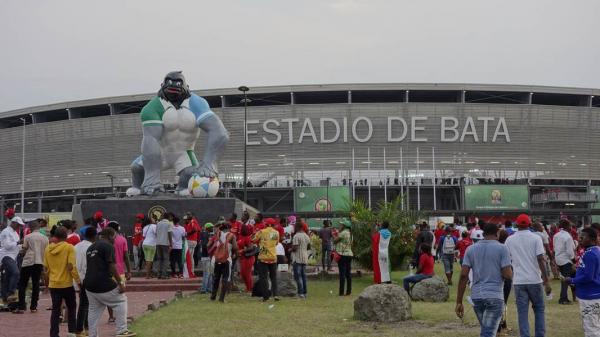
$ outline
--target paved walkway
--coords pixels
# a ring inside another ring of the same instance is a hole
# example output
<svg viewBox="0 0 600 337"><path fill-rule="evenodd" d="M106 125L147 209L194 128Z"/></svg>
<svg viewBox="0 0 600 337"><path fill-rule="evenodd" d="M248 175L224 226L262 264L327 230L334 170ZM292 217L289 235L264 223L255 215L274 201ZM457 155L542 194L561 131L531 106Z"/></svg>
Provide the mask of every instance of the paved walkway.
<svg viewBox="0 0 600 337"><path fill-rule="evenodd" d="M21 315L4 312L0 313L0 337L45 337L49 336L50 319L51 311L45 309L51 306L51 300L49 294L41 293L38 308L38 312L33 314L28 311ZM167 292L137 292L128 294L128 315L135 318L146 312L148 304L162 300L167 300L175 297L175 292L169 291ZM99 324L100 337L115 337L115 324L107 324L108 318L108 314L106 310ZM66 336L67 332L67 324L61 324L61 336Z"/></svg>

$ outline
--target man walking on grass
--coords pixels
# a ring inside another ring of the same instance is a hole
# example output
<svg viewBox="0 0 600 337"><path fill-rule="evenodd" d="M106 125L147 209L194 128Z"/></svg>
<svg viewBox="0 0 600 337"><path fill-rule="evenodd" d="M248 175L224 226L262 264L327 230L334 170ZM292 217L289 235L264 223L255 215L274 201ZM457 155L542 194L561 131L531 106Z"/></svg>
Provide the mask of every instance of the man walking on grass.
<svg viewBox="0 0 600 337"><path fill-rule="evenodd" d="M554 235L553 242L555 257L555 261L563 278L569 277L573 277L573 267L575 259L575 246L574 241L570 233L571 227L571 222L565 219L561 219L559 223L560 231ZM562 280L559 303L565 305L571 304L571 302L568 298L568 292L569 284Z"/></svg>
<svg viewBox="0 0 600 337"><path fill-rule="evenodd" d="M19 227L24 225L22 218L14 216L10 221L10 223L0 234L0 271L4 269L4 276L1 283L1 295L3 304L6 305L9 303L16 302L18 298L16 293L19 279L19 270L17 264L17 257L21 248L19 232Z"/></svg>
<svg viewBox="0 0 600 337"><path fill-rule="evenodd" d="M116 267L115 250L113 246L116 235L115 229L106 226L99 235L100 239L93 243L88 249L86 254L87 264L86 275L84 281L84 285L89 303L88 321L89 327L89 337L98 337L98 331L97 324L106 307L112 308L116 322L116 337L129 337L137 335L127 329L127 298L124 294L125 290L125 283Z"/></svg>
<svg viewBox="0 0 600 337"><path fill-rule="evenodd" d="M545 250L541 238L529 230L531 223L529 216L525 214L521 214L517 218L518 231L509 237L505 243L510 253L511 257L514 275L513 280L518 317L519 328L521 337L530 337L529 322L528 317L529 303L531 302L535 317L535 337L545 337L545 312L544 291L549 294L551 290L545 267Z"/></svg>
<svg viewBox="0 0 600 337"><path fill-rule="evenodd" d="M480 337L495 337L504 309L503 288L505 279L512 279L512 271L509 251L506 247L498 242L497 236L498 226L491 223L487 223L483 226L484 240L466 250L461 271L457 294L456 313L459 318L464 316L463 298L471 270L473 271L471 297L474 304L474 310L481 327Z"/></svg>

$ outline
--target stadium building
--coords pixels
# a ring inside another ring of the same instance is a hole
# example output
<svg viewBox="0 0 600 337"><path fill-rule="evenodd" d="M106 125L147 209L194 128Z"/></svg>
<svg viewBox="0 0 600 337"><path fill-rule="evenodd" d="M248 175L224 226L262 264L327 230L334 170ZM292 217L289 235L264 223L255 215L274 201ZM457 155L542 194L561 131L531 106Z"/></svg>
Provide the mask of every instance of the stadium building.
<svg viewBox="0 0 600 337"><path fill-rule="evenodd" d="M241 198L244 167L244 104L247 104L247 138L248 202L265 213L282 214L297 212L315 216L338 212L343 198L360 198L373 205L403 194L405 206L437 215L509 216L525 211L548 218L556 218L562 214L587 221L600 212L600 132L600 89L504 85L437 84L336 84L260 87L250 88L246 102L238 89L199 90L195 92L205 98L230 131L230 141L219 165L222 195ZM141 133L140 110L155 93L94 99L32 107L0 113L0 150L3 154L0 169L0 203L3 208L15 206L19 210L23 188L25 212L36 213L70 211L73 204L84 198L122 197L131 183L129 165L140 152ZM175 172L164 172L163 179L171 191L176 181ZM195 150L201 155L204 140L202 135ZM25 180L21 182L23 151Z"/></svg>

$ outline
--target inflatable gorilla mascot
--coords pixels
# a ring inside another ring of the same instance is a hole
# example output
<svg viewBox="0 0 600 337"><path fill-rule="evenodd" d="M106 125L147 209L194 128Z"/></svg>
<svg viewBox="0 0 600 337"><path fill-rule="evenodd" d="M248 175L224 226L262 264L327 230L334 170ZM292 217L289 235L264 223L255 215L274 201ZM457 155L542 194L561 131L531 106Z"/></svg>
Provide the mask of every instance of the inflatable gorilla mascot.
<svg viewBox="0 0 600 337"><path fill-rule="evenodd" d="M132 186L126 192L128 196L145 195L155 195L164 191L160 178L161 170L174 168L179 176L176 193L180 196L189 196L188 181L195 174L205 177L218 177L217 166L217 159L223 152L229 138L228 133L219 117L212 111L205 99L191 92L181 71L167 73L156 97L150 100L143 108L141 112L141 118L143 130L143 136L140 156L134 160L131 166L132 174ZM207 133L208 137L202 161L198 161L194 152L194 148L200 129Z"/></svg>

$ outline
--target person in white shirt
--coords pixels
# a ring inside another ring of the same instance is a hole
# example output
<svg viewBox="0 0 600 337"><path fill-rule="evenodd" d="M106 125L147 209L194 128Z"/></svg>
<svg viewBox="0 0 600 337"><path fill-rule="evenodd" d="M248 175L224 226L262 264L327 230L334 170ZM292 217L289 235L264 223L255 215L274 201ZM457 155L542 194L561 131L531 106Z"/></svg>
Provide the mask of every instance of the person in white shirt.
<svg viewBox="0 0 600 337"><path fill-rule="evenodd" d="M186 238L187 235L184 227L179 225L179 218L175 217L173 221L175 225L173 226L172 235L172 239L170 255L170 265L173 278L174 277L183 278L183 263L182 258L183 246L183 242ZM178 266L179 271L177 274L175 266Z"/></svg>
<svg viewBox="0 0 600 337"><path fill-rule="evenodd" d="M559 224L560 231L554 235L553 241L555 256L555 260L560 272L563 277L574 277L574 271L573 264L575 257L575 243L570 233L571 223L565 219L561 219ZM563 280L561 283L561 290L559 300L559 304L569 304L572 302L568 300L568 289L569 285Z"/></svg>
<svg viewBox="0 0 600 337"><path fill-rule="evenodd" d="M144 226L142 232L144 239L142 243L142 248L144 253L144 257L146 265L146 279L149 279L153 277L152 272L153 261L156 253L156 224L152 221L154 220L146 219L144 221Z"/></svg>
<svg viewBox="0 0 600 337"><path fill-rule="evenodd" d="M16 216L11 219L10 223L0 234L0 269L4 270L5 275L1 287L0 295L4 304L16 302L18 299L16 292L18 286L19 276L19 270L17 264L17 257L21 249L21 245L19 233L20 226L25 226L23 221L20 217Z"/></svg>
<svg viewBox="0 0 600 337"><path fill-rule="evenodd" d="M517 308L519 328L521 337L530 337L528 314L529 304L531 301L535 317L535 337L545 336L545 313L544 290L547 294L551 293L551 287L547 276L544 257L545 253L544 247L541 238L529 230L531 223L529 216L525 214L520 214L516 220L519 231L508 237L505 244L509 251L511 256L513 271L513 282L515 293L515 300Z"/></svg>
<svg viewBox="0 0 600 337"><path fill-rule="evenodd" d="M39 298L40 286L40 281L43 270L43 260L45 250L49 243L48 238L39 231L40 225L38 221L33 221L29 223L30 234L24 237L22 248L23 259L21 267L19 285L19 307L16 313L23 313L26 309L26 291L30 278L32 286L30 306L30 311L33 313L37 312L37 307Z"/></svg>
<svg viewBox="0 0 600 337"><path fill-rule="evenodd" d="M96 241L97 231L96 227L92 226L87 226L82 234L83 240L75 245L76 263L76 268L81 280L85 279L87 268L87 259L86 254L89 247ZM88 329L88 315L89 303L85 289L85 284L84 283L79 291L79 303L76 320L76 330L78 334L83 334L84 331Z"/></svg>

